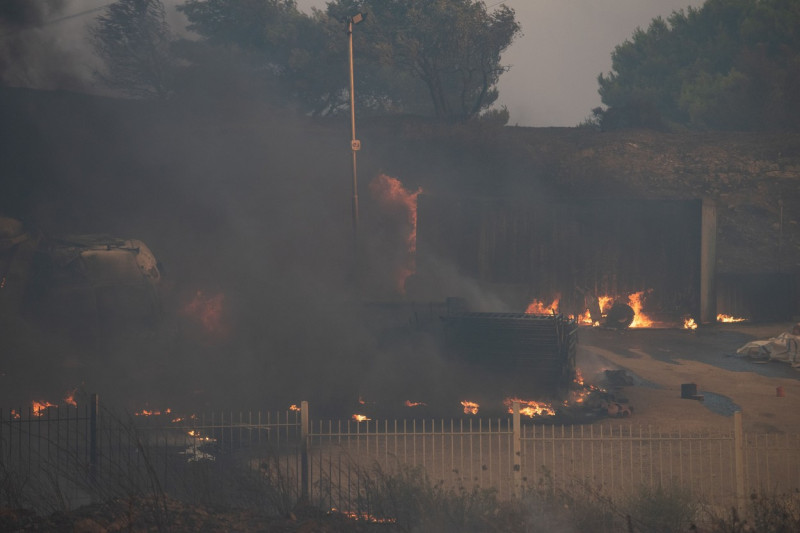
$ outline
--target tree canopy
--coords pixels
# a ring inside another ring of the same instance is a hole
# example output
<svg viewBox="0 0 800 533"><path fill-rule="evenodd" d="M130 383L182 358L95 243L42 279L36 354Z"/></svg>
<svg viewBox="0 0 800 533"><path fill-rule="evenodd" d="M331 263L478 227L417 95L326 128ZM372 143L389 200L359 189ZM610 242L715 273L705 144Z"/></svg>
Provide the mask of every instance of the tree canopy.
<svg viewBox="0 0 800 533"><path fill-rule="evenodd" d="M800 32L800 3L795 0L707 0L703 6L673 13L667 20L655 18L646 30L637 29L631 39L616 47L612 55L612 72L598 77L600 95L607 110L596 110L603 127L631 127L686 128L702 130L784 130L800 128Z"/></svg>
<svg viewBox="0 0 800 533"><path fill-rule="evenodd" d="M161 0L119 0L107 6L90 30L90 38L95 50L105 63L105 69L97 73L98 78L109 87L135 97L155 98L168 98L172 92L175 63L170 48L173 40Z"/></svg>
<svg viewBox="0 0 800 533"><path fill-rule="evenodd" d="M513 9L503 5L490 13L483 2L471 0L335 0L328 3L325 10L315 10L309 15L299 12L293 0L189 0L179 8L187 15L191 28L212 44L233 46L256 55L269 74L280 78L312 113L322 114L344 109L348 101L348 48L345 19L361 11L369 16L353 32L357 100L361 111L413 113L453 119L474 117L490 107L498 99L496 86L500 76L508 68L500 63L501 55L520 32Z"/></svg>

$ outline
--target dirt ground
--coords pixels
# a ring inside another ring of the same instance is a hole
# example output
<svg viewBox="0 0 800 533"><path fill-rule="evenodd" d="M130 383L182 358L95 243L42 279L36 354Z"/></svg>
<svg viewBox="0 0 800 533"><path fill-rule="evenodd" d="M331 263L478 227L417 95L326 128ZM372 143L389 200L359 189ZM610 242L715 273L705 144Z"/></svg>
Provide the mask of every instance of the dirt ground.
<svg viewBox="0 0 800 533"><path fill-rule="evenodd" d="M792 329L793 323L770 324L721 324L692 330L672 329L631 329L619 332L594 328L582 328L579 335L577 363L587 382L601 382L606 369L624 369L633 379L633 385L623 387L619 392L634 408L634 416L619 423L641 425L667 430L680 428L686 431L729 432L733 426L733 411L742 410L745 431L760 433L800 433L800 371L783 362L757 362L736 355L736 349L752 340L767 339ZM703 401L681 399L681 384L695 383ZM778 396L777 387L783 387L783 397Z"/></svg>

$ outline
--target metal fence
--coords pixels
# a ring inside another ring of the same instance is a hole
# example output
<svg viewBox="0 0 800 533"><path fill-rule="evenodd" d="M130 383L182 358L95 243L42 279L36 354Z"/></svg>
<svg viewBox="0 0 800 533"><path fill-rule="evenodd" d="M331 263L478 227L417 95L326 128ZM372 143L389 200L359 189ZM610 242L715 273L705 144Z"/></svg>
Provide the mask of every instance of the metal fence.
<svg viewBox="0 0 800 533"><path fill-rule="evenodd" d="M0 498L9 503L49 510L68 508L111 497L164 494L197 503L264 506L265 499L279 511L303 498L320 507L369 512L370 493L381 483L411 469L425 476L425 481L446 490L492 489L503 499L522 495L530 491L566 492L590 488L612 498L628 496L646 487L679 487L700 501L724 508L743 505L747 494L791 493L800 489L800 435L743 433L740 412L735 415L730 431L719 434L691 434L618 423L564 426L524 420L517 414L495 419L407 420L311 420L306 402L301 409L278 412L231 412L182 417L168 413L122 416L99 406L96 397L87 405L46 409L37 413L0 410Z"/></svg>

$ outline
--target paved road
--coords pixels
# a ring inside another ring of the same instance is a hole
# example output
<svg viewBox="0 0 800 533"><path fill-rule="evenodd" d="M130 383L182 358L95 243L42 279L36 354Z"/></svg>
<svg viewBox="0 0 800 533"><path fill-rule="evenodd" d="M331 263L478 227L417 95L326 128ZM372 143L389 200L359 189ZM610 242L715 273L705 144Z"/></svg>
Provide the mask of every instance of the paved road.
<svg viewBox="0 0 800 533"><path fill-rule="evenodd" d="M800 371L785 363L778 362L758 363L736 355L736 349L753 340L766 339L791 329L791 324L763 324L759 325L727 324L713 325L694 330L674 329L630 329L621 331L605 330L598 328L581 328L579 335L579 347L597 346L613 351L623 357L640 358L643 351L656 359L664 362L677 364L676 360L680 359L697 361L736 372L753 372L768 377L776 377L800 380ZM578 364L580 368L582 355L586 356L586 350L579 349Z"/></svg>

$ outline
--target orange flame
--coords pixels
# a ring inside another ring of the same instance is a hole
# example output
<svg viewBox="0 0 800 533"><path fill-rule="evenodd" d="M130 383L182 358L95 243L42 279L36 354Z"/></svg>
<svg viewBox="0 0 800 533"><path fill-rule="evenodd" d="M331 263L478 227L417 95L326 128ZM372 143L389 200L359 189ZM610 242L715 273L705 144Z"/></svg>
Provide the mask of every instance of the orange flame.
<svg viewBox="0 0 800 533"><path fill-rule="evenodd" d="M369 183L369 188L374 198L385 208L398 213L403 216L405 223L410 227L406 242L408 257L407 264L400 266L397 273L398 292L405 294L405 280L416 271L415 257L417 240L417 208L418 196L422 191L422 187L413 192L408 191L399 180L381 173Z"/></svg>
<svg viewBox="0 0 800 533"><path fill-rule="evenodd" d="M507 398L504 400L504 404L508 409L508 413L513 413L513 402L520 402L520 414L533 418L539 416L551 416L555 415L555 411L550 403L542 402L538 402L531 400L525 400L517 398Z"/></svg>
<svg viewBox="0 0 800 533"><path fill-rule="evenodd" d="M229 330L223 321L223 305L225 296L222 292L214 296L207 296L201 291L197 291L193 299L182 310L183 314L192 318L200 322L207 332L224 336Z"/></svg>
<svg viewBox="0 0 800 533"><path fill-rule="evenodd" d="M49 402L43 401L41 402L33 400L32 405L32 414L35 416L43 416L46 409L52 407L56 407L56 405Z"/></svg>
<svg viewBox="0 0 800 533"><path fill-rule="evenodd" d="M77 403L75 399L75 396L77 392L77 388L75 388L65 393L64 402L65 404L70 405L74 407L77 407Z"/></svg>
<svg viewBox="0 0 800 533"><path fill-rule="evenodd" d="M10 415L11 419L15 419L16 420L21 418L19 413L14 409L11 409L10 411Z"/></svg>
<svg viewBox="0 0 800 533"><path fill-rule="evenodd" d="M295 404L291 404L289 408L290 411L298 411L302 410Z"/></svg>
<svg viewBox="0 0 800 533"><path fill-rule="evenodd" d="M585 312L579 315L576 320L577 323L583 325L599 325L599 321L593 321L589 310L587 309Z"/></svg>
<svg viewBox="0 0 800 533"><path fill-rule="evenodd" d="M632 328L636 328L653 327L653 321L646 315L642 312L643 304L643 298L645 291L639 291L628 296L628 303L635 313L633 321L630 326Z"/></svg>
<svg viewBox="0 0 800 533"><path fill-rule="evenodd" d="M717 314L717 322L729 323L745 322L747 319L745 318L734 317L729 315L723 314Z"/></svg>
<svg viewBox="0 0 800 533"><path fill-rule="evenodd" d="M536 299L533 299L526 309L525 314L558 314L558 306L560 298L556 297L550 305L548 306L543 302Z"/></svg>
<svg viewBox="0 0 800 533"><path fill-rule="evenodd" d="M477 415L479 408L479 404L474 402L468 401L461 401L461 405L463 406L464 412L466 414Z"/></svg>
<svg viewBox="0 0 800 533"><path fill-rule="evenodd" d="M350 511L340 511L336 508L332 508L331 511L333 513L339 513L348 518L355 521L363 521L371 523L396 523L398 519L392 518L379 518L374 516L367 513Z"/></svg>
<svg viewBox="0 0 800 533"><path fill-rule="evenodd" d="M359 422L367 421L372 420L369 418L365 415L357 414L353 414L352 417L353 420Z"/></svg>
<svg viewBox="0 0 800 533"><path fill-rule="evenodd" d="M693 330L698 328L698 325L692 317L686 317L688 318L684 318L683 324L683 328L685 329L689 329Z"/></svg>
<svg viewBox="0 0 800 533"><path fill-rule="evenodd" d="M581 370L576 367L574 383L576 387L569 391L569 398L563 402L565 406L572 404L581 404L587 399L592 391L602 390L594 385L585 383Z"/></svg>
<svg viewBox="0 0 800 533"><path fill-rule="evenodd" d="M136 416L160 416L163 414L170 414L172 409L168 408L163 411L157 410L152 410L145 408L133 414Z"/></svg>
<svg viewBox="0 0 800 533"><path fill-rule="evenodd" d="M213 442L217 440L214 438L202 435L199 430L190 430L186 432L188 436L196 440L207 442Z"/></svg>
<svg viewBox="0 0 800 533"><path fill-rule="evenodd" d="M409 400L406 400L405 403L406 406L409 407L426 406L427 404L423 402L413 402Z"/></svg>

